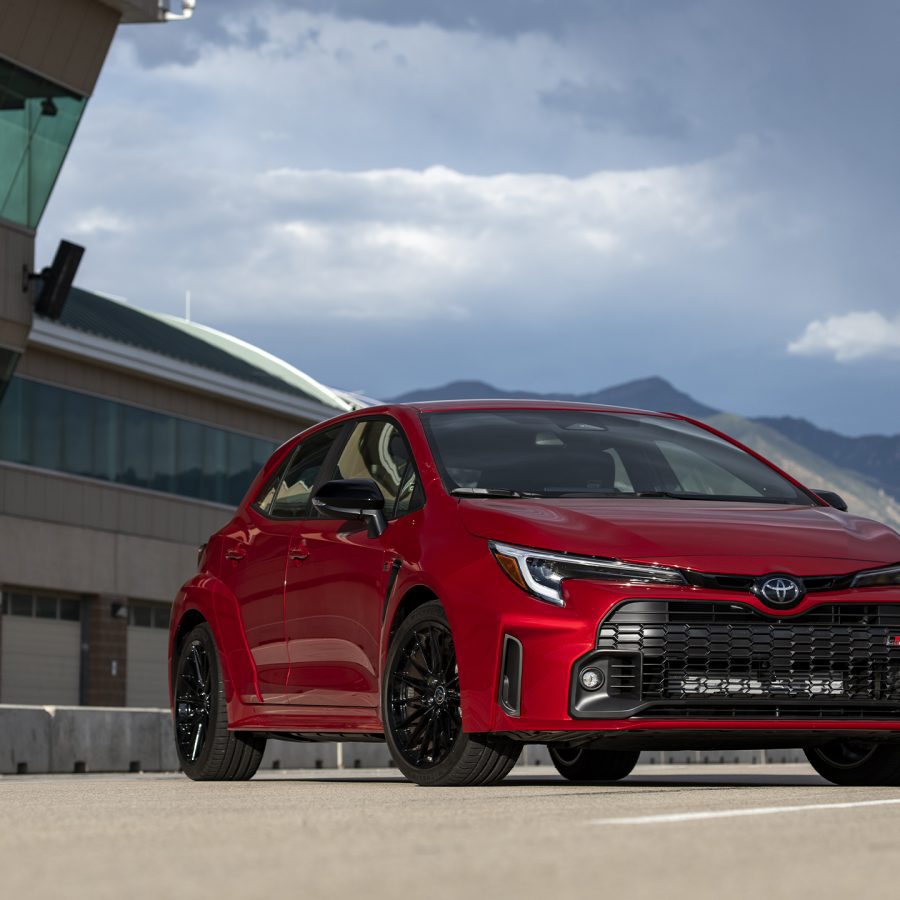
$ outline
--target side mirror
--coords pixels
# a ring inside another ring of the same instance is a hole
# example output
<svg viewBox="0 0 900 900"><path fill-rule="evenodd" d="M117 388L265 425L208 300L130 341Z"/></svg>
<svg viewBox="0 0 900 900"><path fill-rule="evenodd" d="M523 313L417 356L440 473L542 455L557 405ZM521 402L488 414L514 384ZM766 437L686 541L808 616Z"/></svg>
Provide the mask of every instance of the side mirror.
<svg viewBox="0 0 900 900"><path fill-rule="evenodd" d="M848 511L848 506L846 502L838 493L826 490L813 489L816 495L830 506L844 512Z"/></svg>
<svg viewBox="0 0 900 900"><path fill-rule="evenodd" d="M369 537L379 537L384 532L387 523L383 513L384 505L384 497L376 483L368 479L345 479L326 482L315 493L312 500L313 506L318 510L344 518L362 519L367 521Z"/></svg>

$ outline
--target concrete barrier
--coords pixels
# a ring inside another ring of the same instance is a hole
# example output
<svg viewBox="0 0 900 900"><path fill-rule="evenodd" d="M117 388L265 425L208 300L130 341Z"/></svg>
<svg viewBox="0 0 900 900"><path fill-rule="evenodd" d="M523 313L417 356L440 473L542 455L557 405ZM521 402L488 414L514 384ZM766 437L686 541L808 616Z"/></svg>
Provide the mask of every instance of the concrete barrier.
<svg viewBox="0 0 900 900"><path fill-rule="evenodd" d="M52 715L47 709L40 707L6 705L0 707L0 774L21 774L44 773L50 771L51 724Z"/></svg>
<svg viewBox="0 0 900 900"><path fill-rule="evenodd" d="M170 711L158 709L75 707L51 707L0 705L0 775L20 774L149 771L177 771L179 767ZM349 742L341 744L312 742L304 743L272 739L268 742L261 769L349 769L384 768L393 766L386 744ZM801 750L731 751L706 751L646 752L641 754L640 764L752 764L804 762L805 757ZM519 764L553 767L548 752L543 745L529 745L523 749Z"/></svg>

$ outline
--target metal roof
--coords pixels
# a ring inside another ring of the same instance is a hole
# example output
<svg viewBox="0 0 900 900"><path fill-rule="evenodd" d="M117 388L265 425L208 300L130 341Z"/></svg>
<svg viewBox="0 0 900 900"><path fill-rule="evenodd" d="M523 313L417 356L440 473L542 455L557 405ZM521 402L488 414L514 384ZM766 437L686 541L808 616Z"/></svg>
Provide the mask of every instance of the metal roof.
<svg viewBox="0 0 900 900"><path fill-rule="evenodd" d="M294 367L247 343L213 329L139 309L119 300L96 293L73 287L59 319L59 324L120 343L195 365L247 382L308 399L340 411L348 411L354 407L344 396L317 382Z"/></svg>

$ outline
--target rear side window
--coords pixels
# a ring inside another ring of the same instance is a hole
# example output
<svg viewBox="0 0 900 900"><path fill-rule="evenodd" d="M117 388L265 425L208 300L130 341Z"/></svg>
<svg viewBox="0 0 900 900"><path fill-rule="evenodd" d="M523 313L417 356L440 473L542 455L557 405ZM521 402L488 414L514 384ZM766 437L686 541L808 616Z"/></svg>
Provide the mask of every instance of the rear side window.
<svg viewBox="0 0 900 900"><path fill-rule="evenodd" d="M295 450L271 498L267 498L265 489L258 505L262 508L262 503L269 499L268 515L278 518L303 518L309 515L311 493L321 470L337 438L343 430L343 425L337 427L318 433L301 442Z"/></svg>

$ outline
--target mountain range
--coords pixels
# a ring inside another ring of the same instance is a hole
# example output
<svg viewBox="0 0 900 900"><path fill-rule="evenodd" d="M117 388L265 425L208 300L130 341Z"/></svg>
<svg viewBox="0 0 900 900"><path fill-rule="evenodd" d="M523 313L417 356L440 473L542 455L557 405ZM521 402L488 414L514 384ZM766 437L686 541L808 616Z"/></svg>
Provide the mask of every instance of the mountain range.
<svg viewBox="0 0 900 900"><path fill-rule="evenodd" d="M900 436L871 435L851 437L821 428L802 418L788 417L746 418L705 405L659 377L647 377L584 394L546 393L500 389L481 381L456 381L442 386L413 390L395 398L392 402L465 399L546 399L575 401L681 413L705 421L757 451L810 487L836 491L844 497L852 511L900 528Z"/></svg>

